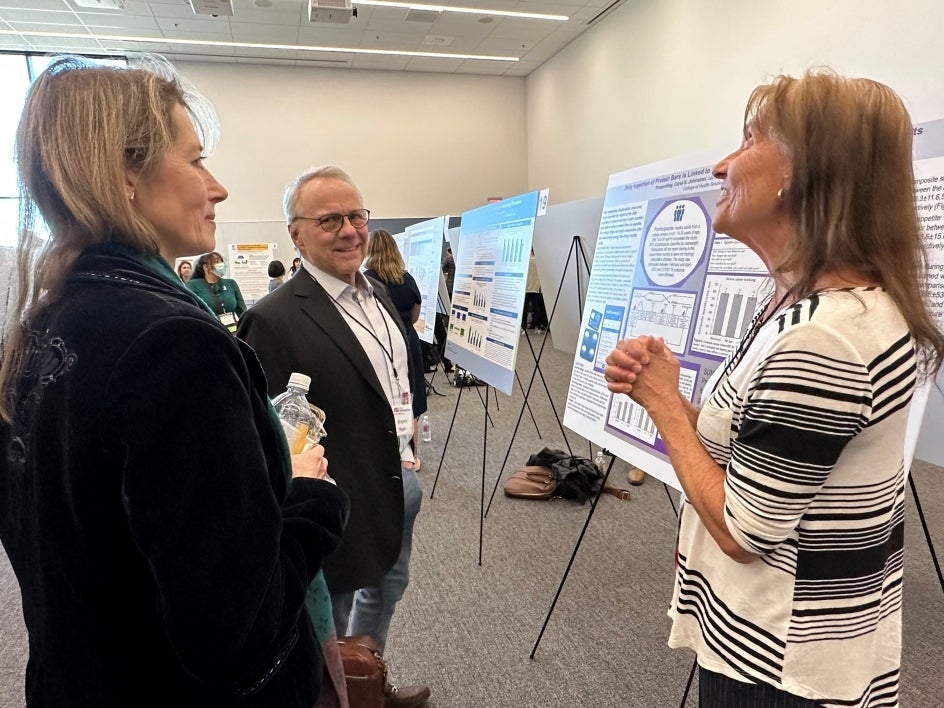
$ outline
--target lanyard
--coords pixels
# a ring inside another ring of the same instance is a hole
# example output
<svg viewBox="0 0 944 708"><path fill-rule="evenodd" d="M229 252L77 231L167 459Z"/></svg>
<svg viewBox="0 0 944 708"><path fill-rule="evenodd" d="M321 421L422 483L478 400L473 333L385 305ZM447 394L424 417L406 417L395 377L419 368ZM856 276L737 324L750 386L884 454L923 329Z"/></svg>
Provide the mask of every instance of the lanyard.
<svg viewBox="0 0 944 708"><path fill-rule="evenodd" d="M402 392L402 387L394 361L393 352L393 342L387 319L384 315L382 306L375 301L375 305L384 324L386 332L389 349L385 346L373 329L373 325L366 311L362 305L362 311L368 318L369 327L364 324L352 313L345 308L339 300L331 296L337 308L343 312L349 320L353 322L363 329L378 345L389 363L395 381L398 389L398 393Z"/></svg>

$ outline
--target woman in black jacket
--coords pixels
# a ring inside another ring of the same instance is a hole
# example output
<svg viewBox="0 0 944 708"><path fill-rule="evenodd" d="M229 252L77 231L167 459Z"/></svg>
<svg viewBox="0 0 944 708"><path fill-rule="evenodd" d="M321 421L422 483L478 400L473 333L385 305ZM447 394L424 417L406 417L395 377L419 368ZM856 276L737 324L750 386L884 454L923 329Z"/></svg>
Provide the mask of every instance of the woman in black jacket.
<svg viewBox="0 0 944 708"><path fill-rule="evenodd" d="M324 620L320 560L338 544L347 511L346 498L328 479L320 446L292 459L266 394L266 380L255 356L182 284L170 265L176 258L214 249L215 208L228 194L202 163L213 126L195 118L206 114L198 96L187 93L176 78L145 70L95 66L71 57L55 60L30 89L16 139L22 194L17 291L4 342L0 396L0 537L21 586L30 651L26 674L27 706L313 706L320 692L323 661L313 624ZM49 240L38 239L32 224L39 214L50 228ZM198 397L180 397L181 388L201 391Z"/></svg>

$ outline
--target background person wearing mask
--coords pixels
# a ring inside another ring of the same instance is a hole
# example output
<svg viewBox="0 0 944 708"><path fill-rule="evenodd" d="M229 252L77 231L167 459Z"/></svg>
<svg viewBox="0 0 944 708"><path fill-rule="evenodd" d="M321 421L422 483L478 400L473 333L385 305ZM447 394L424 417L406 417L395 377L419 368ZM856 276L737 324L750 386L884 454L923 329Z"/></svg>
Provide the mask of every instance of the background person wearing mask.
<svg viewBox="0 0 944 708"><path fill-rule="evenodd" d="M227 270L224 259L218 252L212 251L201 256L195 261L192 275L186 284L189 289L209 306L222 322L233 330L236 324L247 308L239 287L235 280L225 277Z"/></svg>
<svg viewBox="0 0 944 708"><path fill-rule="evenodd" d="M904 453L908 408L918 379L932 379L944 355L944 339L921 299L927 261L916 212L912 163L912 122L898 95L880 83L819 72L796 78L782 76L754 90L746 107L741 146L715 165L713 173L722 183L712 227L750 247L766 265L774 287L738 347L706 385L700 410L679 392L679 363L661 339L645 336L618 342L604 370L610 391L627 394L646 409L656 425L685 494L680 511L670 646L694 649L699 665L700 705L724 708L838 706L865 708L897 705L901 657Z"/></svg>
<svg viewBox="0 0 944 708"><path fill-rule="evenodd" d="M272 416L263 373L254 354L227 331L182 284L172 268L175 259L214 248L216 207L228 194L203 164L215 127L204 99L183 89L166 65L161 75L137 69L95 66L74 58L58 58L36 79L27 96L16 143L21 190L18 291L5 332L0 394L0 537L19 582L29 643L25 696L27 706L310 708L320 696L323 660L313 623L330 617L330 603L313 603L311 619L305 610L306 594L324 588L320 562L339 543L346 511L344 495L327 477L322 447L290 459L281 428ZM49 239L37 237L34 225L40 217L49 227ZM180 388L200 391L197 397L179 396Z"/></svg>

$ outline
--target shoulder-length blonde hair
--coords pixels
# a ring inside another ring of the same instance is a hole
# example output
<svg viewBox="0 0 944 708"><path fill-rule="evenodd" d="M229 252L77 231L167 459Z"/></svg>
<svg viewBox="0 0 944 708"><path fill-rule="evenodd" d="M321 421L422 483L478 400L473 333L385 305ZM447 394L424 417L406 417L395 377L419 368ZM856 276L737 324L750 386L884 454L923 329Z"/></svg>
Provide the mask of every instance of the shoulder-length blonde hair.
<svg viewBox="0 0 944 708"><path fill-rule="evenodd" d="M402 284L404 279L405 265L395 240L389 232L383 229L371 231L368 245L367 258L365 264L366 268L376 271L381 281L387 284Z"/></svg>
<svg viewBox="0 0 944 708"><path fill-rule="evenodd" d="M127 243L146 253L158 254L157 235L152 225L136 213L127 181L127 170L148 172L164 157L176 139L171 113L178 104L187 110L206 148L216 128L212 110L201 98L184 87L166 61L151 60L147 69L95 65L79 57L60 57L38 76L28 93L16 135L16 157L20 186L20 217L15 290L3 337L3 360L0 369L0 416L8 420L11 384L20 366L24 347L24 332L38 311L58 299L65 281L78 255L90 246L108 242ZM35 230L40 215L51 235L45 240Z"/></svg>
<svg viewBox="0 0 944 708"><path fill-rule="evenodd" d="M791 295L797 299L813 293L818 279L826 272L849 269L884 287L900 309L918 345L921 373L929 376L938 370L944 357L944 337L926 308L923 295L927 271L927 255L920 231L915 201L912 147L913 125L900 97L886 85L869 79L841 77L830 71L814 71L799 78L780 76L754 90L745 109L745 126L777 139L792 167L789 188L782 193L795 229L787 257L778 269L792 283Z"/></svg>

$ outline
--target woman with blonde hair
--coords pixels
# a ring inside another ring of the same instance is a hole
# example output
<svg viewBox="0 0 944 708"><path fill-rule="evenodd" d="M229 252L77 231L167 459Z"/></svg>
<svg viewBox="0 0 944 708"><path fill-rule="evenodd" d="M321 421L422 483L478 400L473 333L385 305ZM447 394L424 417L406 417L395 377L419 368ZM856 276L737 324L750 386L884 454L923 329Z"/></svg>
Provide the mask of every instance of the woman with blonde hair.
<svg viewBox="0 0 944 708"><path fill-rule="evenodd" d="M27 97L15 141L22 200L16 300L4 339L0 387L0 500L0 536L20 585L29 644L25 694L27 706L288 706L311 708L320 695L323 659L305 601L317 587L321 559L338 545L346 513L346 498L327 478L321 446L291 458L266 394L266 380L257 360L181 282L171 266L176 259L214 248L215 210L228 194L203 163L216 126L203 99L183 87L167 64L162 71L97 66L76 58L58 58L38 76ZM49 239L41 240L32 227L40 214L50 230ZM199 396L179 396L180 389L199 391Z"/></svg>
<svg viewBox="0 0 944 708"><path fill-rule="evenodd" d="M413 325L419 317L422 300L420 292L415 280L406 269L403 259L393 236L387 230L374 230L370 234L365 265L365 275L378 281L386 287L403 322L407 336L414 419L422 415L427 411L426 383L423 373L423 359L419 337Z"/></svg>
<svg viewBox="0 0 944 708"><path fill-rule="evenodd" d="M644 336L618 342L604 369L610 391L629 395L646 409L657 427L685 495L680 513L670 646L694 649L699 666L700 705L716 707L897 707L901 654L905 434L909 407L917 382L932 379L944 356L944 336L933 321L922 297L927 262L914 200L911 120L899 96L878 82L815 71L800 78L782 76L754 90L746 107L741 146L716 164L713 174L722 181L712 226L751 248L766 264L774 287L734 354L719 367L703 392L700 409L679 392L679 363L660 338Z"/></svg>

